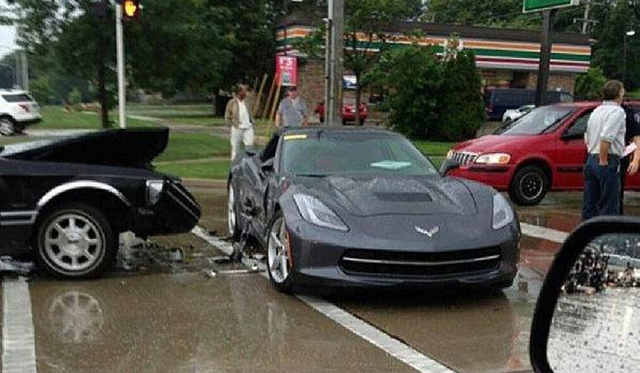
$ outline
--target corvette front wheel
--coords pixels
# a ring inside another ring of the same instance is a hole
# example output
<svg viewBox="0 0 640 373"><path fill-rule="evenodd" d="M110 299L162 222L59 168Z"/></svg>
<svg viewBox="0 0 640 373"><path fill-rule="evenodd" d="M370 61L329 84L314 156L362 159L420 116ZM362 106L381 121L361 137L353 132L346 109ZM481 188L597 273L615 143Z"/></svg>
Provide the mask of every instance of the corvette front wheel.
<svg viewBox="0 0 640 373"><path fill-rule="evenodd" d="M285 293L292 293L293 287L293 275L289 235L286 226L282 212L278 212L272 221L269 231L267 257L267 271L272 283L278 291Z"/></svg>

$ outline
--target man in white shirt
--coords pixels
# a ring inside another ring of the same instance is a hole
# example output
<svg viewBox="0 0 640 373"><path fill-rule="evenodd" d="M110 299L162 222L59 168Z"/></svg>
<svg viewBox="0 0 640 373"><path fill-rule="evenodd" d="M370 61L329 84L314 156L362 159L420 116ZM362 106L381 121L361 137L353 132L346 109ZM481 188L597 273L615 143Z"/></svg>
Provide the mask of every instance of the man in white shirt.
<svg viewBox="0 0 640 373"><path fill-rule="evenodd" d="M230 142L231 144L231 159L235 160L241 141L245 147L250 147L254 145L254 138L253 119L251 105L247 99L247 87L243 85L239 85L234 97L227 105L225 113L225 121L231 128Z"/></svg>
<svg viewBox="0 0 640 373"><path fill-rule="evenodd" d="M603 95L604 100L602 104L594 110L590 117L585 135L588 152L588 156L584 171L585 185L583 204L583 221L601 215L620 215L620 197L621 193L620 172L626 172L620 170L620 159L625 149L626 114L621 105L624 97L625 91L622 83L613 79L605 84Z"/></svg>

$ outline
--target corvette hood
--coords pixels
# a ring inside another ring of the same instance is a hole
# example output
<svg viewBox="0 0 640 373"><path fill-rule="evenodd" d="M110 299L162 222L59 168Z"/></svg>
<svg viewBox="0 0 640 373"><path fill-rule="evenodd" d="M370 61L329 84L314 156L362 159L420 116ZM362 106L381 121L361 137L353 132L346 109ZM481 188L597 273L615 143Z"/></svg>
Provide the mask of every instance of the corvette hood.
<svg viewBox="0 0 640 373"><path fill-rule="evenodd" d="M11 159L22 160L86 164L108 166L137 167L148 166L154 158L161 154L167 146L169 130L165 128L161 129L114 130L96 132L59 139L39 141L8 146L0 152L0 157Z"/></svg>
<svg viewBox="0 0 640 373"><path fill-rule="evenodd" d="M352 215L361 216L392 215L417 215L448 214L471 215L477 213L476 204L471 193L465 184L455 179L435 177L397 177L335 177L313 178L297 178L296 181L308 189L309 193L316 196L329 205L336 204Z"/></svg>

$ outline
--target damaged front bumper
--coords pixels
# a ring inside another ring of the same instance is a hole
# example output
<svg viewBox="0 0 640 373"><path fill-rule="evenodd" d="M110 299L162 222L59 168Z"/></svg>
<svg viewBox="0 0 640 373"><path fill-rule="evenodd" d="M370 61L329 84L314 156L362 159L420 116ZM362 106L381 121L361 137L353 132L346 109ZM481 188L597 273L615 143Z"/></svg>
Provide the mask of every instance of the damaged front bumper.
<svg viewBox="0 0 640 373"><path fill-rule="evenodd" d="M158 201L151 207L138 208L136 212L135 225L135 233L140 236L149 236L169 234L184 233L188 232L195 227L201 216L201 209L198 203L191 193L178 180L167 180L164 185L164 189Z"/></svg>

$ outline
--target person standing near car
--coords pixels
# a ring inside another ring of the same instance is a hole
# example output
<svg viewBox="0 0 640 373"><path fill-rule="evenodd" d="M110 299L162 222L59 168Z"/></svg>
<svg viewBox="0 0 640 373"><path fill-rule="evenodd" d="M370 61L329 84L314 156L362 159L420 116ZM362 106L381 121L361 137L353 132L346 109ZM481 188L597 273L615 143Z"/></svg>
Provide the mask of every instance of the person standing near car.
<svg viewBox="0 0 640 373"><path fill-rule="evenodd" d="M615 79L605 83L603 94L603 103L593 111L589 119L585 136L588 154L584 172L585 186L583 202L583 221L601 215L620 215L620 194L621 189L620 178L620 159L625 149L626 113L621 106L625 92L623 84Z"/></svg>
<svg viewBox="0 0 640 373"><path fill-rule="evenodd" d="M254 122L252 114L251 105L248 101L247 96L247 87L244 85L239 85L233 98L227 104L225 112L225 121L231 128L230 140L231 146L231 159L234 160L237 154L241 141L245 148L250 147L254 145L254 131L253 126Z"/></svg>
<svg viewBox="0 0 640 373"><path fill-rule="evenodd" d="M296 86L288 88L287 96L280 103L277 112L275 122L276 127L299 127L308 125L308 109L305 102L300 98Z"/></svg>
<svg viewBox="0 0 640 373"><path fill-rule="evenodd" d="M626 129L625 144L628 145L635 143L637 148L633 153L621 159L621 185L620 208L620 215L624 215L624 192L627 175L632 176L636 174L640 166L640 108L628 107L625 109L626 113Z"/></svg>

